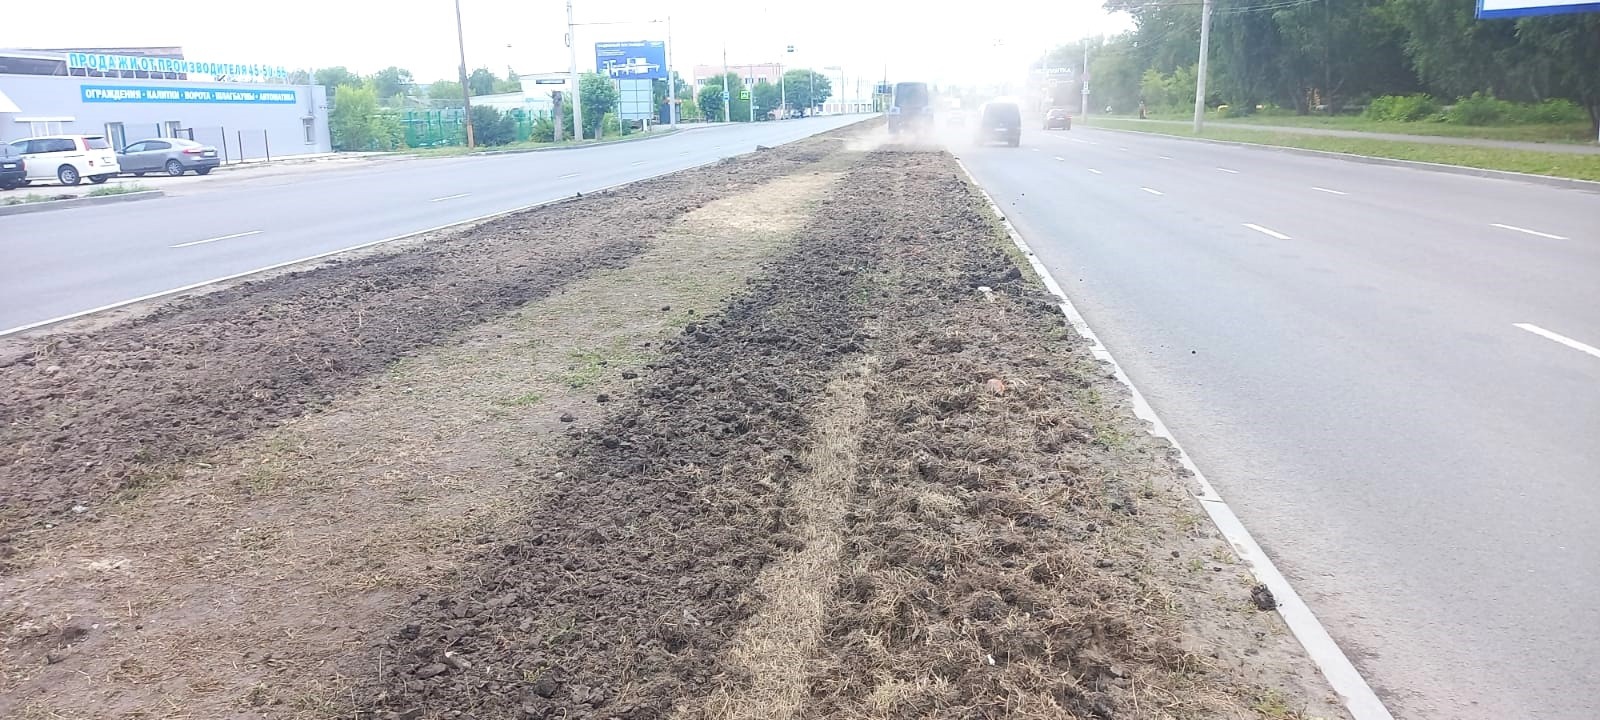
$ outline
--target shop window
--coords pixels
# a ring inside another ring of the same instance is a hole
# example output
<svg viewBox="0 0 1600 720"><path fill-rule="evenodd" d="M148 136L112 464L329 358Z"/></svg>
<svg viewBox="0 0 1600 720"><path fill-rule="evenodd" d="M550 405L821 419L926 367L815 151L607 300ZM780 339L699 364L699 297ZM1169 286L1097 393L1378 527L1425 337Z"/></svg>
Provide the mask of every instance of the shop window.
<svg viewBox="0 0 1600 720"><path fill-rule="evenodd" d="M123 123L117 122L113 122L105 124L105 135L111 142L113 149L120 151L124 150L126 146L126 133Z"/></svg>
<svg viewBox="0 0 1600 720"><path fill-rule="evenodd" d="M315 131L315 117L306 117L302 119L303 127L304 140L306 144L316 144Z"/></svg>

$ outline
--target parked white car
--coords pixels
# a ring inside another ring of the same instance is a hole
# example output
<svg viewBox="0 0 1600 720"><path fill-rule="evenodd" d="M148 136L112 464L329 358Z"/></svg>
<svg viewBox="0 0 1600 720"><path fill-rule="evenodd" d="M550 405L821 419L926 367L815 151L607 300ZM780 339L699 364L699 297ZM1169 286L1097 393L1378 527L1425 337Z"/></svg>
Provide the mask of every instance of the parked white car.
<svg viewBox="0 0 1600 720"><path fill-rule="evenodd" d="M26 183L55 180L64 185L78 185L85 177L94 183L103 183L121 171L116 154L105 137L96 135L58 135L29 138L10 142L10 146L21 154L27 169Z"/></svg>

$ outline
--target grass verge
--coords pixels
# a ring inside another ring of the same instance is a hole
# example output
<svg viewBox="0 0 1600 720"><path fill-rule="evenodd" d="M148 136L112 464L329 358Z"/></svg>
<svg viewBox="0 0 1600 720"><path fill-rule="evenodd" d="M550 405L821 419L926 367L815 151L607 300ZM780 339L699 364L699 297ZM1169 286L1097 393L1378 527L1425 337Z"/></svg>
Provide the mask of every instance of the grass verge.
<svg viewBox="0 0 1600 720"><path fill-rule="evenodd" d="M633 141L662 136L678 132L672 128L647 132L640 132L620 137L605 137L598 140L567 140L560 142L523 141L497 146L480 146L472 149L462 146L450 146L407 150L406 153L420 157L445 157L540 150Z"/></svg>
<svg viewBox="0 0 1600 720"><path fill-rule="evenodd" d="M1520 125L1473 126L1433 121L1412 122L1378 121L1359 116L1343 115L1251 115L1253 116L1224 118L1208 116L1207 121L1241 125L1251 125L1320 128L1364 132L1562 144L1592 144L1596 140L1587 123L1528 124ZM1190 114L1152 115L1152 119L1188 121Z"/></svg>
<svg viewBox="0 0 1600 720"><path fill-rule="evenodd" d="M1146 123L1135 120L1096 118L1089 123L1096 127L1129 130L1181 137L1193 137L1274 146L1299 148L1348 154L1460 166L1593 181L1600 181L1600 156L1494 148L1308 135L1277 131L1211 127L1197 137L1189 128Z"/></svg>

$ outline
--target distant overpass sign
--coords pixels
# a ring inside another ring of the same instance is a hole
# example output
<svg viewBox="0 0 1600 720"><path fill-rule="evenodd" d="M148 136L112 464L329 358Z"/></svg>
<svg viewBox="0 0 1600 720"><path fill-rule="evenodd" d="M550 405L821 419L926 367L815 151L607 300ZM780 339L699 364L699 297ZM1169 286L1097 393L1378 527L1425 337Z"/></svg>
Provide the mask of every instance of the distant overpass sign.
<svg viewBox="0 0 1600 720"><path fill-rule="evenodd" d="M1477 17L1481 19L1512 18L1530 16L1588 12L1600 12L1600 0L1478 0Z"/></svg>

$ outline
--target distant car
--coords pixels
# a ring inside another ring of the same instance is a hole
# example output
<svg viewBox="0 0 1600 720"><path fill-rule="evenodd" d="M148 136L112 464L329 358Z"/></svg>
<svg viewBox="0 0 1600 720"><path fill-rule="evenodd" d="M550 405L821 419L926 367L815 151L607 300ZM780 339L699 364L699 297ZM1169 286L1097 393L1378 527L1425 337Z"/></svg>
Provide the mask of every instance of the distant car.
<svg viewBox="0 0 1600 720"><path fill-rule="evenodd" d="M978 144L1001 142L1016 148L1020 143L1022 118L1019 105L1011 101L993 101L984 105L981 111L975 139Z"/></svg>
<svg viewBox="0 0 1600 720"><path fill-rule="evenodd" d="M896 135L902 132L924 132L932 129L933 115L929 85L924 82L902 82L894 84L892 100L888 115L888 131Z"/></svg>
<svg viewBox="0 0 1600 720"><path fill-rule="evenodd" d="M28 173L23 185L28 182L57 180L63 185L76 186L86 177L95 183L102 183L120 172L116 154L102 135L59 135L28 138L11 142L10 146L22 155Z"/></svg>
<svg viewBox="0 0 1600 720"><path fill-rule="evenodd" d="M0 144L0 190L9 190L21 186L27 182L27 172L25 162L20 152L8 144Z"/></svg>
<svg viewBox="0 0 1600 720"><path fill-rule="evenodd" d="M1052 108L1047 111L1044 122L1044 130L1071 130L1072 119L1070 114L1065 108Z"/></svg>
<svg viewBox="0 0 1600 720"><path fill-rule="evenodd" d="M153 138L130 143L119 153L122 172L142 176L149 172L162 172L175 177L190 171L203 176L221 164L216 147L181 138Z"/></svg>

